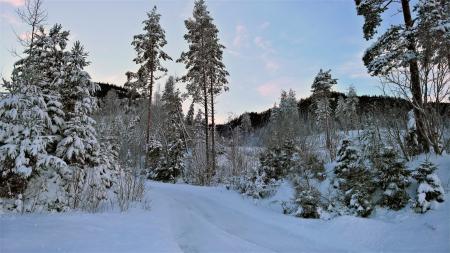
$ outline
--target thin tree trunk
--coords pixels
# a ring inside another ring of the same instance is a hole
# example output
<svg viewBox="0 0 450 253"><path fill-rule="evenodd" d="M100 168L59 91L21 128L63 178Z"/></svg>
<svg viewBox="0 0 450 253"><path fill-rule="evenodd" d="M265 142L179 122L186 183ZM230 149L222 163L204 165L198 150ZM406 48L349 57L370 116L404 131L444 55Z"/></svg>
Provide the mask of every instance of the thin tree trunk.
<svg viewBox="0 0 450 253"><path fill-rule="evenodd" d="M215 174L216 170L216 159L215 140L215 120L214 101L213 86L213 82L211 82L210 88L210 92L211 112L211 121L212 125L211 132L211 149L212 153L211 170L211 176L213 176Z"/></svg>
<svg viewBox="0 0 450 253"><path fill-rule="evenodd" d="M210 179L210 175L211 171L210 167L209 140L209 136L208 107L208 96L206 78L206 73L203 73L203 80L204 82L203 87L204 103L205 117L204 121L205 121L204 127L205 133L205 143L206 149L205 147L206 157L206 167L207 165L206 171L207 183L209 183Z"/></svg>
<svg viewBox="0 0 450 253"><path fill-rule="evenodd" d="M409 66L411 81L411 91L413 99L412 99L416 124L417 133L418 137L418 141L422 147L425 152L430 152L430 145L426 138L426 134L424 126L424 116L421 110L423 109L422 92L420 82L420 77L418 64L416 59L414 59L409 62ZM407 28L413 28L413 22L412 18L409 4L409 0L401 0L402 6L402 10L405 24ZM416 52L415 41L414 37L409 37L407 38L409 42L408 46L408 50L412 52Z"/></svg>
<svg viewBox="0 0 450 253"><path fill-rule="evenodd" d="M150 74L150 79L149 92L149 96L148 113L147 125L146 134L146 141L147 147L148 147L150 139L151 118L151 109L152 103L153 79L153 71L151 71Z"/></svg>

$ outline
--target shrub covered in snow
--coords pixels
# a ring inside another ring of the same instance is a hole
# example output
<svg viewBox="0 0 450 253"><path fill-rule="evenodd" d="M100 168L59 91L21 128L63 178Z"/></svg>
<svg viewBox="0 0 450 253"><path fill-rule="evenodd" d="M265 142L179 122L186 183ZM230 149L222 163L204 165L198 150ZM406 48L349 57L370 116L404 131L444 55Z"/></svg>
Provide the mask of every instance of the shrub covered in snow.
<svg viewBox="0 0 450 253"><path fill-rule="evenodd" d="M434 164L427 160L414 171L413 176L418 182L417 196L416 201L414 205L415 211L423 213L432 208L432 203L437 202L444 202L444 190L438 177L434 172L437 168Z"/></svg>
<svg viewBox="0 0 450 253"><path fill-rule="evenodd" d="M295 212L296 217L308 218L320 218L320 210L322 205L320 192L313 186L310 183L308 179L302 178L297 178L294 182L296 193L294 202L299 206Z"/></svg>
<svg viewBox="0 0 450 253"><path fill-rule="evenodd" d="M234 189L245 195L250 196L254 198L265 198L271 196L275 191L280 182L281 181L269 177L263 167L259 166L258 167L252 168L244 174L240 176L231 179L231 184Z"/></svg>
<svg viewBox="0 0 450 253"><path fill-rule="evenodd" d="M300 158L298 149L295 145L293 141L287 139L281 146L277 145L270 147L261 154L260 158L260 162L263 169L266 175L270 178L277 180L283 178L298 162Z"/></svg>

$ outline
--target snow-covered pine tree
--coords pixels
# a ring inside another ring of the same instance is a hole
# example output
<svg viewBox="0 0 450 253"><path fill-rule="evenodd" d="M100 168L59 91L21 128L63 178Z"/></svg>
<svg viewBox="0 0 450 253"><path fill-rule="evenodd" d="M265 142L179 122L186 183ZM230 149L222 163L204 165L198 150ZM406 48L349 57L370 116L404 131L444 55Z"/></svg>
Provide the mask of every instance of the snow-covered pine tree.
<svg viewBox="0 0 450 253"><path fill-rule="evenodd" d="M427 74L436 75L437 72L433 73L436 69L432 70L436 65L450 64L450 1L434 0L420 0L415 7L417 13L417 17L415 23L417 26L417 39L423 51L422 55L419 59L420 65L426 70L425 73L427 79L430 83L434 82L433 78L429 78ZM426 102L429 94L429 89L431 88L427 82L424 82L424 102ZM436 98L436 102L444 100L446 98L442 97L440 98ZM445 96L444 93L441 94Z"/></svg>
<svg viewBox="0 0 450 253"><path fill-rule="evenodd" d="M351 128L355 128L358 118L357 110L359 102L358 96L357 96L355 88L352 86L350 86L348 91L346 100L345 101L345 117L349 124Z"/></svg>
<svg viewBox="0 0 450 253"><path fill-rule="evenodd" d="M276 106L276 102L270 110L270 115L266 134L264 135L266 144L266 146L276 145L281 141L280 134L281 136L280 130L278 125L279 119L279 109L277 105Z"/></svg>
<svg viewBox="0 0 450 253"><path fill-rule="evenodd" d="M192 147L193 140L194 136L195 124L195 112L194 103L191 103L187 113L184 120L184 126L186 130L186 145L190 147Z"/></svg>
<svg viewBox="0 0 450 253"><path fill-rule="evenodd" d="M313 96L319 96L317 95L324 96L328 96L331 91L332 86L337 84L337 79L332 78L331 74L331 70L325 71L324 72L321 68L319 72L316 76L311 87L311 90L313 94Z"/></svg>
<svg viewBox="0 0 450 253"><path fill-rule="evenodd" d="M320 218L321 200L320 192L314 187L309 183L308 179L298 177L294 182L296 192L295 196L295 200L294 202L298 205L298 209L294 212L297 217L308 218Z"/></svg>
<svg viewBox="0 0 450 253"><path fill-rule="evenodd" d="M66 78L65 63L64 59L68 53L64 50L66 46L69 33L62 30L61 25L55 25L46 33L42 26L35 34L34 42L24 52L25 56L15 64L12 76L11 88L12 100L4 100L5 104L19 98L20 103L16 101L13 105L4 104L11 109L18 106L15 111L23 111L12 123L5 118L8 124L13 123L15 132L8 134L10 138L2 143L14 142L12 146L7 145L5 148L21 147L21 151L17 153L9 153L9 158L18 155L22 158L16 162L22 171L26 171L26 186L21 189L25 191L23 197L25 211L48 210L54 210L61 211L67 209L67 197L63 188L67 185L63 182L71 178L71 171L67 169L66 164L54 154L55 148L64 124L64 117L63 106L61 102L61 88ZM8 165L5 169L11 169Z"/></svg>
<svg viewBox="0 0 450 253"><path fill-rule="evenodd" d="M295 93L291 88L288 92L282 91L279 107L279 115L281 122L282 126L282 130L288 135L284 138L294 138L296 133L297 128L299 123L299 116L297 102Z"/></svg>
<svg viewBox="0 0 450 253"><path fill-rule="evenodd" d="M405 142L406 150L409 156L415 156L419 154L420 152L420 148L419 146L417 133L416 126L415 116L413 110L412 110L408 112L407 132L405 134L404 138Z"/></svg>
<svg viewBox="0 0 450 253"><path fill-rule="evenodd" d="M425 160L413 173L413 178L417 180L418 184L417 194L416 201L414 207L417 212L424 213L432 208L432 204L437 201L438 202L444 202L444 190L438 177L434 172L438 168L428 160Z"/></svg>
<svg viewBox="0 0 450 253"><path fill-rule="evenodd" d="M35 84L35 65L27 65L22 67L20 76L14 76L11 82L4 81L3 86L9 91L0 101L0 192L0 197L13 198L25 193L30 178L39 175L40 171L45 168L56 167L64 167L65 165L63 161L57 157L47 152L48 147L53 141L53 136L49 134L48 130L51 126L51 119L47 112L47 108L41 87ZM24 198L29 197L25 194Z"/></svg>
<svg viewBox="0 0 450 253"><path fill-rule="evenodd" d="M346 129L347 121L346 123L345 111L346 107L345 100L342 96L339 96L336 107L335 112L335 117L340 124L344 129Z"/></svg>
<svg viewBox="0 0 450 253"><path fill-rule="evenodd" d="M162 109L164 114L163 133L160 134L162 139L159 145L156 146L159 157L154 157L155 160L160 160L156 162L156 167L153 168L151 175L153 179L168 182L175 182L184 169L183 159L186 151L183 123L184 116L182 110L182 103L179 90L175 88L175 80L171 75L166 82L164 91L162 97ZM153 150L149 150L153 153Z"/></svg>
<svg viewBox="0 0 450 253"><path fill-rule="evenodd" d="M150 139L150 133L152 114L152 103L154 82L158 77L157 72L167 73L167 69L162 66L162 61L172 60L170 56L162 49L167 43L164 30L160 24L160 19L161 15L157 12L156 6L154 6L151 12L147 13L147 19L143 21L144 27L144 33L140 34L134 36L132 44L137 53L137 57L133 61L140 66L136 73L130 72L126 72L127 78L126 87L145 95L148 99L149 103L147 108L148 112L146 134L146 143L148 143Z"/></svg>
<svg viewBox="0 0 450 253"><path fill-rule="evenodd" d="M188 52L183 52L177 62L184 62L188 73L180 78L183 82L187 83L186 89L193 98L194 102L203 104L205 116L204 130L205 132L205 149L207 168L207 180L209 182L215 172L215 162L214 109L214 97L222 92L222 90L227 90L227 80L226 78L228 74L222 61L222 57L224 46L219 43L218 31L208 10L204 0L198 0L194 2L193 17L185 21L185 25L188 31L184 37L190 46ZM213 129L210 137L208 120L210 114L211 116ZM212 142L210 148L209 141L210 138Z"/></svg>
<svg viewBox="0 0 450 253"><path fill-rule="evenodd" d="M194 103L191 103L188 111L186 115L185 120L186 127L189 127L187 128L194 126L194 118L195 114Z"/></svg>
<svg viewBox="0 0 450 253"><path fill-rule="evenodd" d="M66 47L68 40L69 32L63 30L61 25L56 24L46 33L44 27L40 27L38 31L35 35L34 41L31 48L25 50L26 56L14 64L13 79L20 79L25 72L24 69L30 66L34 66L32 71L34 72L32 81L41 88L42 92L47 108L47 112L51 119L51 124L48 130L57 137L59 134L64 123L64 114L60 91L61 87L66 79L65 62L67 55ZM57 138L53 141L58 142ZM49 152L55 152L53 150Z"/></svg>
<svg viewBox="0 0 450 253"><path fill-rule="evenodd" d="M396 151L391 146L383 149L376 165L377 180L383 192L380 200L380 204L395 210L398 210L404 207L408 202L409 198L406 189L410 183L409 178L410 174L405 165L405 161L399 158Z"/></svg>
<svg viewBox="0 0 450 253"><path fill-rule="evenodd" d="M185 181L190 183L199 185L203 185L207 183L206 172L206 159L204 149L205 149L204 134L204 115L201 109L198 110L195 116L192 133L192 141L188 147L188 150L185 162L184 171L182 174Z"/></svg>
<svg viewBox="0 0 450 253"><path fill-rule="evenodd" d="M86 59L87 54L79 41L76 41L70 53L67 58L67 63L66 70L68 79L64 84L61 91L64 103L64 111L66 112L65 125L63 129L63 139L57 144L57 155L65 160L69 164L82 167L87 166L94 166L97 162L97 153L99 148L96 137L96 133L94 128L95 122L91 117L92 113L97 109L97 100L93 93L100 87L91 81L88 73L84 70L89 64Z"/></svg>
<svg viewBox="0 0 450 253"><path fill-rule="evenodd" d="M64 103L65 119L65 123L62 130L62 139L57 145L56 154L66 162L73 174L71 192L71 206L76 209L80 203L81 194L78 190L82 189L87 175L98 163L98 156L100 147L97 141L95 127L95 122L91 117L92 113L97 109L97 100L93 93L100 87L91 81L88 73L84 69L90 64L87 60L87 54L79 41L77 41L67 56L65 60L67 64L65 68L67 79L61 87L61 93ZM93 187L101 188L102 178L97 178L88 186ZM110 187L112 184L108 178L106 187Z"/></svg>
<svg viewBox="0 0 450 253"><path fill-rule="evenodd" d="M316 76L311 87L312 95L315 105L315 113L317 122L320 128L325 131L326 145L327 149L332 150L331 130L332 126L331 127L332 122L331 117L333 113L331 109L329 96L333 85L337 84L337 79L331 78L331 70L325 71L324 72L321 68L319 72Z"/></svg>
<svg viewBox="0 0 450 253"><path fill-rule="evenodd" d="M205 46L209 49L209 59L207 65L207 71L209 78L209 92L210 96L211 118L211 149L212 159L211 163L212 167L212 174L216 174L216 145L215 141L216 137L215 112L215 97L219 95L224 91L228 91L229 90L227 77L229 74L223 62L223 50L226 48L220 42L218 36L219 31L211 21L211 27L205 30L204 32L207 32L206 41L207 42Z"/></svg>
<svg viewBox="0 0 450 253"><path fill-rule="evenodd" d="M327 144L328 142L328 133L330 125L330 119L332 116L332 110L329 98L325 97L317 98L315 102L316 106L315 111L314 110L316 117L316 123L319 128L327 133Z"/></svg>
<svg viewBox="0 0 450 253"><path fill-rule="evenodd" d="M269 146L260 156L260 163L265 173L269 178L277 180L281 179L285 176L291 171L295 168L299 161L299 157L300 157L298 148L292 140L286 139L282 145Z"/></svg>
<svg viewBox="0 0 450 253"><path fill-rule="evenodd" d="M364 125L364 129L359 136L359 140L361 147L361 156L365 159L371 162L376 168L379 156L380 158L381 151L383 144L379 130L376 121L373 117L369 116L367 120Z"/></svg>
<svg viewBox="0 0 450 253"><path fill-rule="evenodd" d="M439 153L439 148L435 139L431 136L434 129L428 129L425 123L426 117L423 100L423 84L421 84L421 75L425 75L421 71L418 60L427 58L424 54L429 45L424 44L419 38L422 35L428 34L417 28L417 24L421 23L420 19L413 21L417 13L413 13L412 10L420 9L424 11L424 16L434 16L433 11L428 12L427 8L419 8L430 4L435 6L441 6L444 13L448 16L449 5L448 1L418 1L418 8L411 9L409 0L394 1L388 0L355 0L356 7L358 15L364 16L363 34L366 40L372 39L383 21L382 14L389 10L395 10L399 9L403 17L403 22L397 24L393 24L383 33L377 38L373 45L368 48L363 57L364 63L371 75L384 77L391 81L398 86L403 88L408 86L408 91L412 96L411 102L414 109L415 121L418 139L418 141L423 151L428 152L433 144L435 153ZM437 27L441 35L448 34L449 29L444 27L440 23ZM448 18L441 21L448 25ZM391 78L392 73L398 77ZM443 54L448 58L448 52ZM450 48L445 46L440 48ZM450 41L449 39L441 41Z"/></svg>
<svg viewBox="0 0 450 253"><path fill-rule="evenodd" d="M284 144L285 140L290 140L294 139L297 133L298 126L299 122L299 116L296 97L295 98L295 93L293 90L289 90L289 92L282 90L280 97L280 101L279 106L275 104L271 111L269 123L269 130L267 138L269 143L268 147L272 145L279 146Z"/></svg>
<svg viewBox="0 0 450 253"><path fill-rule="evenodd" d="M354 146L350 140L344 139L338 152L337 164L334 169L336 176L334 186L340 189L342 193L342 197L341 201L353 212L359 216L366 217L371 214L372 210L373 210L372 195L374 189L373 178L369 170L365 166L363 162L360 158L359 150Z"/></svg>

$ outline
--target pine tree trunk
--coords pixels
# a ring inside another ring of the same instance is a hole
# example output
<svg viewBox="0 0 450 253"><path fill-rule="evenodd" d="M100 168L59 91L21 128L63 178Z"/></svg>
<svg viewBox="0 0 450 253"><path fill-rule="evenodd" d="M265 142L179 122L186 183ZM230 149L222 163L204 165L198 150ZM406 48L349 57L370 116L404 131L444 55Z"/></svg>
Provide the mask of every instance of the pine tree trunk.
<svg viewBox="0 0 450 253"><path fill-rule="evenodd" d="M211 132L211 151L212 155L211 168L211 177L215 174L216 170L216 159L215 140L215 123L214 100L213 87L213 83L211 80L210 88L210 92L211 112L211 121L212 125Z"/></svg>
<svg viewBox="0 0 450 253"><path fill-rule="evenodd" d="M203 79L204 83L203 87L204 103L205 117L204 121L205 121L204 127L205 135L205 142L206 162L206 167L207 165L206 172L206 180L208 184L210 180L210 171L209 142L209 136L208 107L208 96L206 78L206 73L203 73Z"/></svg>
<svg viewBox="0 0 450 253"><path fill-rule="evenodd" d="M414 59L409 62L409 65L411 84L412 101L413 105L417 132L419 145L420 144L425 152L430 152L430 145L426 133L424 125L424 113L420 110L423 110L422 93L420 82L420 76L418 64L417 60ZM409 0L401 0L402 6L402 10L405 24L406 28L413 28L413 22L412 18L409 4ZM411 36L407 38L409 43L407 48L412 52L416 52L415 43L415 38Z"/></svg>
<svg viewBox="0 0 450 253"><path fill-rule="evenodd" d="M151 112L152 100L153 82L153 71L151 71L150 74L150 79L149 92L149 96L148 113L147 125L146 134L146 141L147 147L148 147L150 139L151 118Z"/></svg>

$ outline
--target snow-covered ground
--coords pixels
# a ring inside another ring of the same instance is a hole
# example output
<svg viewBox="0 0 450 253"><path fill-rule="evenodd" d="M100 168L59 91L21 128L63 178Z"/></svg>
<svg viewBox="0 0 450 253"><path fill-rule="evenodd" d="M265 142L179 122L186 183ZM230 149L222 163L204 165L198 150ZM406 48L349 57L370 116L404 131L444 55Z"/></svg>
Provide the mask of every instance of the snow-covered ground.
<svg viewBox="0 0 450 253"><path fill-rule="evenodd" d="M450 205L448 200L437 208L425 214L416 214L409 208L396 212L378 209L372 219L343 216L328 221L303 219L281 214L274 206L277 198L282 199L290 194L288 187L280 187L280 192L271 200L255 201L221 187L201 187L182 184L168 184L149 182L147 194L151 201L151 211L135 208L127 213L109 212L95 214L79 213L53 214L5 215L0 216L0 252L159 252L325 252L450 252ZM448 165L447 160L440 165Z"/></svg>

